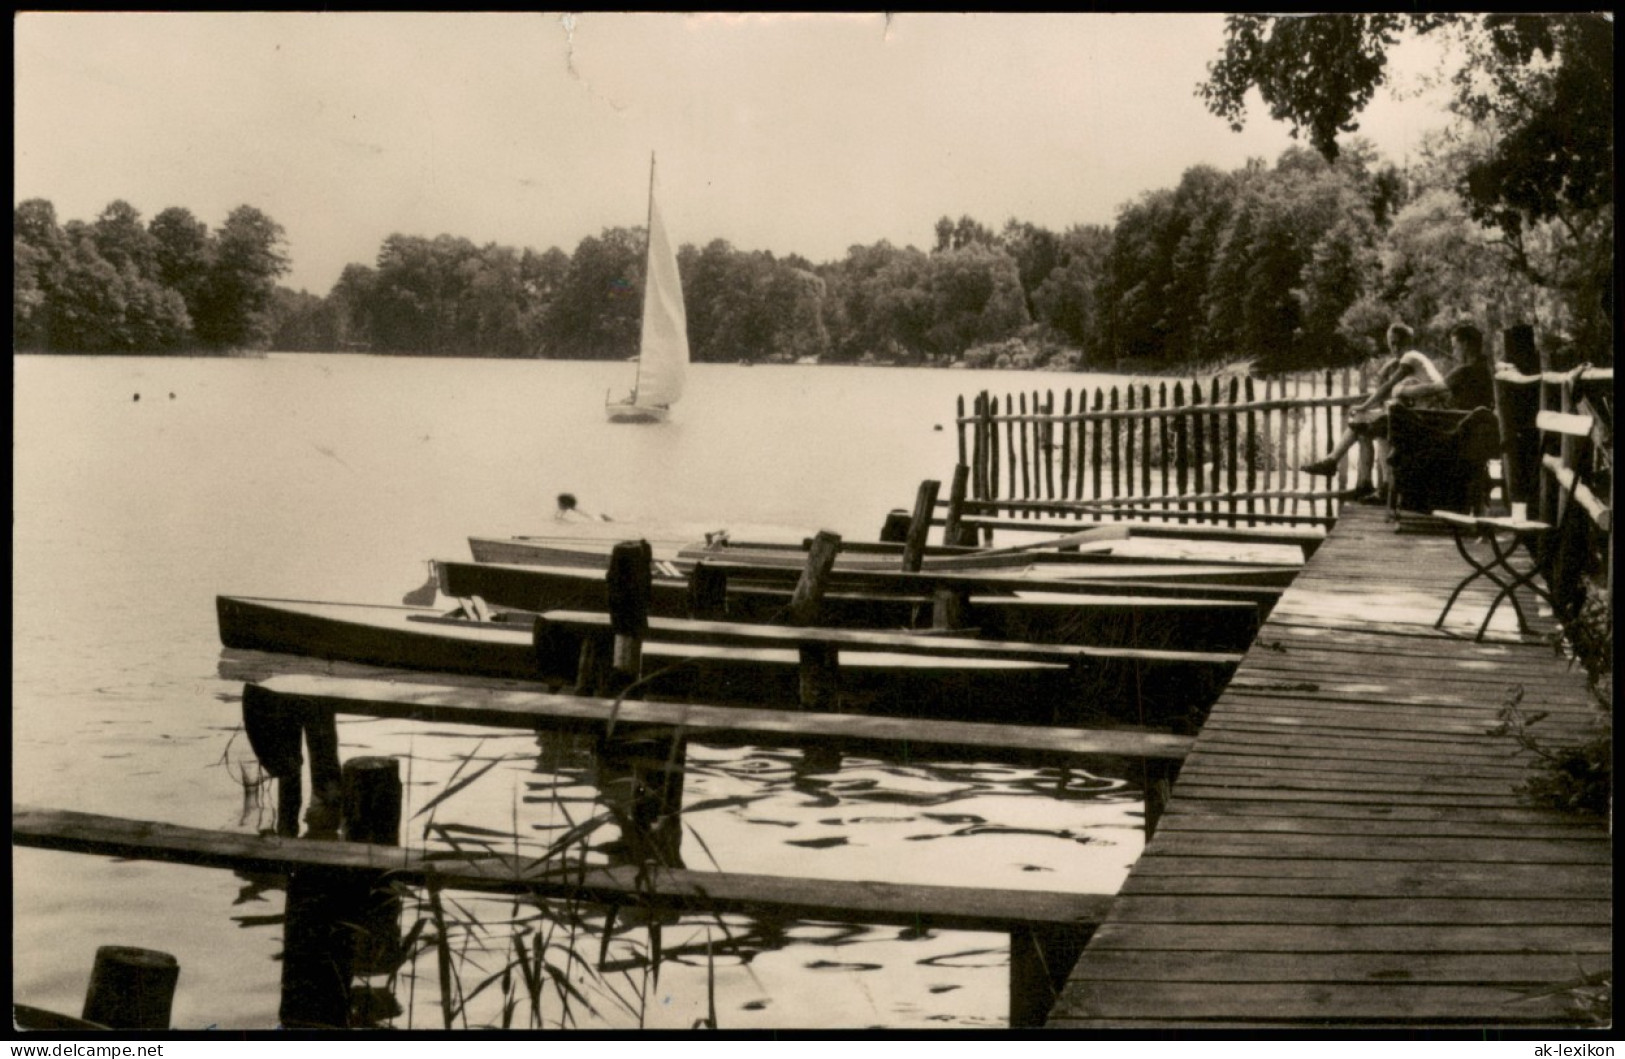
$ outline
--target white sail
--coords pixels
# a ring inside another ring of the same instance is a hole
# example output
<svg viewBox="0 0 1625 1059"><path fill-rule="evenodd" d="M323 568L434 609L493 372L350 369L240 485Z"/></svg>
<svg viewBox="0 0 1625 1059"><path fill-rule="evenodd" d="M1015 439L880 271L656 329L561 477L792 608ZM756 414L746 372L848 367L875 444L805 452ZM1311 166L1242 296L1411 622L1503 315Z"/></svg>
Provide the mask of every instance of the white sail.
<svg viewBox="0 0 1625 1059"><path fill-rule="evenodd" d="M689 355L685 310L675 251L667 237L655 195L653 171L651 166L648 242L638 376L634 402L640 406L670 406L683 394Z"/></svg>

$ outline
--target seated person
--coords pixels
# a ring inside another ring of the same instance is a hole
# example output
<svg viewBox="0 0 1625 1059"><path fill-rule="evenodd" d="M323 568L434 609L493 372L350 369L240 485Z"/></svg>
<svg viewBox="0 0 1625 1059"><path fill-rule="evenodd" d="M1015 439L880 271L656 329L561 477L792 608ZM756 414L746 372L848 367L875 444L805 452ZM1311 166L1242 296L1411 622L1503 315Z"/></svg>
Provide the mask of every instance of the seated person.
<svg viewBox="0 0 1625 1059"><path fill-rule="evenodd" d="M1449 334L1451 351L1457 365L1445 378L1413 385L1399 398L1413 407L1439 407L1468 411L1478 408L1494 408L1494 392L1492 367L1484 352L1483 333L1472 324L1461 324L1452 328Z"/></svg>
<svg viewBox="0 0 1625 1059"><path fill-rule="evenodd" d="M1484 351L1482 332L1468 323L1451 329L1450 343L1457 365L1444 380L1415 386L1398 403L1407 407L1402 425L1400 411L1392 413L1392 464L1395 506L1424 511L1438 509L1468 512L1483 504L1488 490L1487 462L1500 453L1500 430L1493 411L1495 401L1491 364ZM1441 406L1453 414L1410 413L1409 408Z"/></svg>
<svg viewBox="0 0 1625 1059"><path fill-rule="evenodd" d="M1374 443L1385 441L1387 433L1387 409L1392 400L1432 404L1436 402L1445 378L1426 355L1414 349L1404 350L1415 338L1411 329L1402 323L1395 323L1387 330L1386 341L1389 349L1399 355L1378 373L1378 387L1366 400L1351 409L1348 427L1326 458L1302 466L1301 470L1312 475L1335 476L1345 455L1356 443L1360 445L1356 483L1349 499L1362 500L1376 496L1372 475L1375 460Z"/></svg>

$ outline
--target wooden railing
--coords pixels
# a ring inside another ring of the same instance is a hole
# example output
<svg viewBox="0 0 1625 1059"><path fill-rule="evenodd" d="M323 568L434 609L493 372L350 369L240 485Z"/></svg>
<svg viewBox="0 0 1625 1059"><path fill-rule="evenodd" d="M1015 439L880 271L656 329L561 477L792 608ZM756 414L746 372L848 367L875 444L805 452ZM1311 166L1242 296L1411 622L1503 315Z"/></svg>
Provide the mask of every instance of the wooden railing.
<svg viewBox="0 0 1625 1059"><path fill-rule="evenodd" d="M957 412L959 460L970 468L969 497L980 512L1027 518L1043 516L1103 517L1227 523L1231 526L1330 522L1351 483L1346 471L1332 479L1305 477L1298 467L1323 456L1342 433L1348 407L1364 398L1364 371L1342 370L1264 379L1238 377L1133 383L1063 392L1058 405L1054 391L998 395L984 391L973 398L969 410L961 396Z"/></svg>
<svg viewBox="0 0 1625 1059"><path fill-rule="evenodd" d="M1613 405L1613 370L1583 366L1570 371L1526 375L1504 365L1494 376L1504 455L1505 487L1508 501L1528 504L1532 518L1559 528L1570 504L1579 506L1602 541L1596 558L1611 623L1613 568L1612 501L1613 456L1612 441Z"/></svg>

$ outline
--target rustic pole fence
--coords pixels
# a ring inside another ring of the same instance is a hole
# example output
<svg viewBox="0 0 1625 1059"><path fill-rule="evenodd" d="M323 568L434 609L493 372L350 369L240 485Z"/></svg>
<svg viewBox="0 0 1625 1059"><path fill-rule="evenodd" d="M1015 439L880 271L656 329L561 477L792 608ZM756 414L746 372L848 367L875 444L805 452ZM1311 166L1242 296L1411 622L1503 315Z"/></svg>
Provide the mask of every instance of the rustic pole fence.
<svg viewBox="0 0 1625 1059"><path fill-rule="evenodd" d="M1364 377L1344 368L1262 380L1236 377L1106 385L1072 391L1033 391L999 397L986 391L958 402L960 449L968 460L966 500L959 508L1027 520L1045 512L1071 511L1079 520L1119 517L1220 523L1234 527L1304 522L1320 524L1334 515L1345 486L1341 477L1330 489L1301 475L1296 467L1320 454L1340 430L1348 407L1363 398ZM1554 387L1546 399L1555 407L1562 399Z"/></svg>

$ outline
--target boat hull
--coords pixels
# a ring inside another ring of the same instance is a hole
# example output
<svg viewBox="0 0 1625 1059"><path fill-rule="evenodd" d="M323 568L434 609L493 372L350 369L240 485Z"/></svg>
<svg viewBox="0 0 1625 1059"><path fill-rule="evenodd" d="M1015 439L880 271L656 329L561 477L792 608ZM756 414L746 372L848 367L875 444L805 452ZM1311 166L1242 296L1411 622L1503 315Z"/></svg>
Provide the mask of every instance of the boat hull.
<svg viewBox="0 0 1625 1059"><path fill-rule="evenodd" d="M554 630L538 651L531 625L447 619L433 609L223 596L216 600L222 642L229 650L270 652L332 662L532 681L553 690L568 691L575 682L580 640ZM904 716L974 718L1022 723L1052 723L1080 698L1075 674L1066 667L1047 664L926 657L878 653L854 653L842 661L841 690L843 709ZM798 708L801 659L795 650L725 648L646 642L643 649L644 697L715 704Z"/></svg>
<svg viewBox="0 0 1625 1059"><path fill-rule="evenodd" d="M667 422L670 409L663 406L651 406L623 403L613 403L606 406L606 414L610 423L639 424L655 424Z"/></svg>

